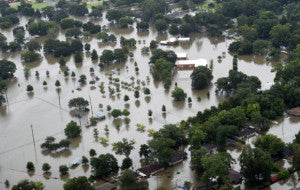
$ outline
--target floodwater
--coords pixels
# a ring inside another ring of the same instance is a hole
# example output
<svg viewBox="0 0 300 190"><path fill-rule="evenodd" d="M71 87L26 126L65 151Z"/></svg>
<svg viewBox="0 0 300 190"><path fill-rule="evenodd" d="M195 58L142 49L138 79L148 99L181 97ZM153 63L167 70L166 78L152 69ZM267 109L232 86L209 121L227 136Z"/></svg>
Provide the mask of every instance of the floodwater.
<svg viewBox="0 0 300 190"><path fill-rule="evenodd" d="M150 55L141 55L141 48L149 45L150 41L154 39L160 41L168 38L168 34L158 34L151 28L149 32L137 33L135 26L128 29L119 29L113 26L109 26L111 33L115 34L118 38L122 35L127 38L134 38L138 41L137 47L133 49L134 57L125 63L113 65L100 70L97 62L91 62L90 53L83 52L84 59L82 64L75 64L72 56L67 58L67 67L76 73L76 81L70 77L64 78L58 63L58 59L50 55L46 55L39 61L29 64L21 63L20 52L14 53L0 53L1 57L15 62L17 66L16 79L11 81L7 92L9 101L8 105L0 108L0 165L0 181L3 183L7 178L12 185L25 178L43 182L47 189L61 189L65 178L60 178L58 168L61 164L67 164L76 157L89 156L89 151L92 147L98 154L113 153L111 143L119 141L123 138L132 139L136 141L135 147L130 156L133 160L133 170L140 167L139 157L138 153L140 145L146 143L150 138L147 131L149 129L159 130L164 124L175 123L194 115L199 111L221 102L225 97L216 96L214 84L202 91L191 90L191 81L189 77L192 71L181 71L175 72L172 85L169 91L165 91L161 82L153 82L148 62ZM107 104L114 109L129 109L131 122L127 125L121 120L115 120L109 115L105 120L98 122L97 126L89 128L82 127L82 136L72 140L70 151L66 151L56 154L47 154L41 151L40 145L47 136L53 136L59 141L65 138L64 129L67 123L71 120L81 122L83 126L92 112L79 119L71 115L68 106L68 101L75 97L83 97L88 100L90 95L94 113L99 110L98 105L102 104L105 112ZM177 52L187 52L189 59L205 58L213 61L213 84L218 78L228 76L228 72L232 67L232 55L226 52L231 40L218 39L210 38L204 35L193 35L190 42L184 43L175 47L159 46L163 49L173 50ZM190 181L194 184L199 184L199 180L190 168L190 157L181 164L170 168L154 177L149 178L149 186L151 190L161 186L167 189L174 189L186 181ZM241 56L239 60L239 70L249 75L255 75L261 80L263 88L267 88L274 78L275 74L271 72L272 64L265 62L263 57ZM112 76L116 77L125 82L131 82L131 77L135 77L135 86L138 86L137 79L144 82L151 91L151 97L146 97L140 90L140 97L136 100L132 88L122 88L119 95L110 96L108 89L109 81L106 72L110 72L113 68L121 70ZM268 132L283 138L285 142L291 142L295 134L300 130L299 120L291 117L283 117ZM175 82L182 88L193 101L191 105L186 102L172 102L171 93ZM107 44L99 43L96 38L82 41L91 44L91 49L97 49L99 56L104 49L112 49L120 47L119 42L115 44ZM97 86L94 90L89 83L93 76L89 71L92 66L95 70L95 75L99 77L101 82L105 82L105 95L101 94ZM70 170L70 177L85 175L90 176L90 168L79 166ZM88 83L79 91L74 89L80 74L86 74ZM104 145L94 139L93 128L97 128L99 132L99 137L105 137L109 139L108 145ZM44 176L41 169L43 163L48 162L52 167L50 176ZM33 161L36 169L34 174L27 174L25 166L28 161ZM288 182L283 185L273 185L271 189L288 189L294 185ZM23 71L24 66L31 67L31 76L26 81ZM11 29L0 31L11 41L13 37ZM31 96L26 93L26 87L29 83L34 87L34 92ZM145 132L137 131L136 123L146 125ZM61 81L61 89L58 94L54 84L57 79ZM102 25L107 25L107 19L93 21ZM153 119L149 120L147 113L150 108L153 112ZM27 17L22 17L20 23L24 26L28 21ZM166 105L167 113L163 115L161 110L162 104ZM130 99L126 105L123 100L125 94L129 95ZM56 39L65 40L65 36L60 32ZM134 61L138 63L139 73L135 73ZM105 135L104 128L107 124L109 129L109 135ZM42 83L46 79L49 88L43 88ZM120 165L124 156L116 155ZM37 80L35 76L35 71L39 71L40 76ZM50 78L46 77L46 70L50 71ZM38 41L43 42L46 38L41 36ZM220 54L223 58L220 63L217 58ZM85 17L80 19L85 22L89 19ZM238 155L238 151L233 151L233 156ZM201 96L201 102L197 101L197 96ZM210 91L210 99L205 95ZM34 135L35 145L33 141L32 130ZM148 75L151 82L146 81ZM28 32L25 37L29 37ZM61 107L59 104L60 96Z"/></svg>

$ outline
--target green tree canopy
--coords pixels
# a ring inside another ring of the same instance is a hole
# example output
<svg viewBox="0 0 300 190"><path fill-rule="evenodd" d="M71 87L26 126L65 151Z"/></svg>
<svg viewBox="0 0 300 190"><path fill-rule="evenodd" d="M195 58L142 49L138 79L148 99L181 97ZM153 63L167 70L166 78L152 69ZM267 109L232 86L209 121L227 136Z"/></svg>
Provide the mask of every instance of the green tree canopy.
<svg viewBox="0 0 300 190"><path fill-rule="evenodd" d="M88 177L82 176L78 176L80 177L75 177L67 180L64 184L63 186L64 190L93 190L95 189L88 179L86 178Z"/></svg>
<svg viewBox="0 0 300 190"><path fill-rule="evenodd" d="M264 152L260 148L256 148L252 149L249 145L246 145L243 149L243 150L239 158L241 168L241 172L245 178L246 184L249 185L257 186L264 183L269 181L271 173L273 167L273 163L271 158L269 154Z"/></svg>
<svg viewBox="0 0 300 190"><path fill-rule="evenodd" d="M207 87L210 83L213 78L211 70L203 66L198 66L200 67L195 68L192 73L190 77L191 77L192 81L192 87L196 89L203 89Z"/></svg>

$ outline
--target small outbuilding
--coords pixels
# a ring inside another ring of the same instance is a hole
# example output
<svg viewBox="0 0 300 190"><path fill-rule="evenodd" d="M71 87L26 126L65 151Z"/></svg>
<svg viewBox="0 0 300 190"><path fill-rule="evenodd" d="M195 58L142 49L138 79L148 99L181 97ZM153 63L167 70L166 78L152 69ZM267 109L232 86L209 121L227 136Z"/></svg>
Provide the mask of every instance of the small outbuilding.
<svg viewBox="0 0 300 190"><path fill-rule="evenodd" d="M237 171L233 170L229 170L229 173L228 173L231 183L235 184L239 184L241 183L243 179L243 175Z"/></svg>
<svg viewBox="0 0 300 190"><path fill-rule="evenodd" d="M187 159L187 153L185 152L177 152L179 153L175 153L169 162L169 165L175 165L181 162L185 159Z"/></svg>

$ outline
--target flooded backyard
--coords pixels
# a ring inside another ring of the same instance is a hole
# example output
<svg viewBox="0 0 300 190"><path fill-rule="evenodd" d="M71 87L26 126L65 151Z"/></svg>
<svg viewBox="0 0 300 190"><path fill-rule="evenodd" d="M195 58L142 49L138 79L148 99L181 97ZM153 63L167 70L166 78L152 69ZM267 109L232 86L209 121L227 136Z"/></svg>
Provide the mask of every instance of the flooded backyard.
<svg viewBox="0 0 300 190"><path fill-rule="evenodd" d="M170 91L165 90L162 82L153 81L150 71L149 61L150 55L142 55L141 50L143 46L148 46L153 39L158 41L168 39L168 34L158 34L153 30L143 33L137 33L135 25L131 28L127 29L120 29L113 26L109 26L110 31L119 39L121 35L127 38L135 38L138 42L135 49L133 49L134 59L128 58L126 63L113 65L99 69L98 62L91 62L90 53L84 52L84 59L82 64L75 64L72 56L66 58L68 68L76 73L76 80L69 77L65 78L58 64L58 59L50 55L46 55L38 62L27 64L21 62L20 53L0 53L1 58L13 61L17 65L16 79L10 81L7 93L9 104L0 108L0 181L9 180L11 184L15 184L22 179L27 178L45 183L46 189L61 189L65 179L61 179L58 169L60 165L67 164L76 157L89 156L89 150L93 148L98 154L113 153L111 143L119 141L123 138L136 140L135 148L130 155L133 161L134 170L140 167L139 147L150 139L147 129L159 130L164 124L176 123L196 114L197 112L218 104L227 97L216 96L214 83L218 78L227 76L229 71L232 67L233 56L228 53L227 49L231 41L227 39L216 39L201 35L193 35L190 42L186 42L176 46L159 46L159 48L187 53L189 59L203 58L213 62L212 70L214 78L210 87L204 90L191 90L190 70L175 71ZM80 119L71 115L68 106L68 101L76 97L82 97L88 100L90 96L94 112L99 111L98 105L102 103L104 112L108 104L114 109L129 109L131 122L127 125L121 120L115 120L108 114L107 118L97 123L95 127L86 128L84 126L88 119L92 115L91 111ZM150 190L162 186L168 189L174 189L188 180L194 184L199 185L199 180L190 167L190 152L188 158L181 164L169 168L165 171L148 179ZM239 56L238 70L250 75L255 75L262 81L262 89L269 88L275 76L272 72L272 63L267 63L263 57ZM65 126L71 119L82 125L82 134L80 138L71 139L71 150L55 154L46 154L39 148L47 136L54 136L57 142L65 138L64 131ZM133 75L136 87L138 79L145 82L145 86L151 90L151 96L147 97L141 92L138 100L134 96L134 90L122 87L120 94L109 95L108 86L110 82L106 73L113 69L118 71L112 76L130 84ZM299 118L284 116L273 124L268 133L276 135L286 143L291 142L295 135L300 129ZM100 93L98 85L94 88L88 83L79 90L74 90L80 74L85 74L89 82L95 75L100 78L99 82L105 82L105 94ZM192 105L185 102L172 102L171 92L175 85L175 81L192 99ZM82 42L91 44L91 50L96 49L99 56L106 49L120 48L119 41L115 44L99 43L96 37ZM90 167L79 166L70 170L69 176L74 177L83 175L90 176ZM299 182L289 179L285 184L273 184L270 189L289 189ZM93 128L97 128L99 132L99 137L109 138L107 147L94 139ZM27 161L32 161L36 168L34 175L29 176L25 168ZM51 175L45 177L41 169L44 162L51 164ZM0 31L7 37L9 42L13 40L12 29ZM24 66L31 67L31 75L26 81L23 71ZM34 89L33 95L28 95L25 88L30 83ZM145 132L138 131L136 125L138 123L146 126ZM59 93L54 84L57 79L61 82L61 89ZM236 149L231 152L234 158L238 157L241 150ZM103 26L109 23L104 19L94 22ZM19 22L24 26L28 21L26 17L22 17ZM147 113L150 108L153 112L153 117L150 121ZM65 35L59 33L56 39L65 40ZM115 155L120 165L124 156ZM161 110L163 103L168 111L163 115ZM109 134L106 137L104 128L107 124L109 129ZM125 106L124 95L128 95L130 99ZM48 82L48 88L43 88L42 84L44 80ZM139 73L135 73L135 60L139 68ZM89 71L91 67L95 69L95 74L91 75ZM38 79L34 76L36 70L41 74ZM50 77L45 77L47 69L50 73ZM217 56L223 56L222 61L218 61ZM255 136L246 142L251 144ZM42 37L37 40L43 42L46 38ZM83 22L89 20L86 18L80 18ZM201 96L201 101L197 101L197 96ZM0 189L4 188L4 184L0 184ZM239 169L238 163L233 168ZM35 145L33 141L32 130L34 135ZM211 94L207 98L207 92ZM150 81L146 82L149 76Z"/></svg>

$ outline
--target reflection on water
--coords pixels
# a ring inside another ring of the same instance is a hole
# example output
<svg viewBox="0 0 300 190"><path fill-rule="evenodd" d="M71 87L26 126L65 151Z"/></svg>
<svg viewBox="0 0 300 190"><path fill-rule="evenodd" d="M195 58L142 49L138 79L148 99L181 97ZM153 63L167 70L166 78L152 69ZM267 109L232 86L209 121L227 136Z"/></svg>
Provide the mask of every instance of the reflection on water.
<svg viewBox="0 0 300 190"><path fill-rule="evenodd" d="M68 68L76 73L76 79L65 78L56 58L46 53L41 60L31 64L21 64L20 52L12 53L0 53L2 57L15 62L18 69L16 73L17 80L10 82L8 92L9 106L0 107L0 141L0 180L8 179L13 184L26 177L25 166L28 161L33 161L36 168L35 175L31 175L32 180L42 181L48 189L60 189L67 178L83 175L90 176L90 167L79 166L69 171L71 176L60 176L58 169L60 165L68 164L75 157L88 156L90 148L96 149L97 155L112 152L111 143L119 141L123 138L135 139L136 147L129 156L133 159L134 170L140 167L139 156L138 152L140 145L146 143L150 138L147 133L148 129L159 130L164 124L175 123L194 115L199 111L222 102L227 97L215 96L215 87L212 83L206 90L192 90L190 77L191 71L186 70L175 72L172 85L169 91L165 91L162 82L153 81L149 69L149 55L141 55L141 48L148 45L154 39L158 41L168 39L168 34L157 34L152 27L149 32L137 33L134 26L128 29L120 29L110 24L108 29L119 38L122 34L125 38L134 38L142 43L137 43L137 48L133 49L134 60L129 60L125 63L111 65L99 70L98 61L91 61L89 53L84 53L84 59L82 64L75 64L73 55L65 58ZM71 98L78 97L87 98L91 96L94 112L99 110L98 105L102 103L104 112L108 104L114 109L128 109L130 113L130 122L127 126L123 120L115 119L108 114L105 120L98 122L97 126L89 128L82 127L82 137L71 139L70 151L64 151L56 154L43 152L39 146L47 136L54 136L57 142L65 138L64 129L67 123L72 119L83 126L91 115L91 112L79 119L69 112L68 102ZM232 55L227 53L227 48L232 40L228 40L208 37L203 34L196 34L191 36L191 41L174 47L166 46L159 46L165 50L173 50L177 52L187 52L189 59L203 58L213 61L213 84L218 78L227 76L229 71L232 67ZM181 185L186 181L191 181L194 185L199 185L199 180L190 167L190 156L181 164L168 168L166 172L161 173L149 179L150 189L162 186L168 189ZM247 74L256 76L262 81L262 85L272 81L276 73L271 73L272 65L265 62L264 58L260 56L241 56L239 60L239 70ZM122 81L131 83L131 76L144 82L151 91L151 96L145 96L140 90L140 97L136 100L132 88L121 88L121 94L117 96L110 96L107 88L109 83L108 76L104 74L113 69L120 69L120 73L113 75ZM295 134L300 130L299 119L286 116L271 127L269 134L275 134L287 142L291 142ZM99 88L92 90L88 84L79 91L74 89L80 75L85 74L89 82L93 76L88 73L91 66L95 71L95 75L99 77L101 82L105 82L105 93L101 94ZM191 106L186 102L174 102L171 97L171 91L175 86L175 81L192 99ZM115 44L100 43L95 38L82 41L91 44L91 49L96 49L99 55L105 49L120 48L119 42ZM108 137L109 142L105 145L95 141L93 134L94 127L98 129L100 137ZM42 174L41 167L44 162L51 164L51 177L46 179ZM58 94L54 85L56 80L60 80L61 84L60 100L61 106L59 105ZM24 65L31 68L31 76L26 81L23 72ZM29 98L26 92L26 87L29 83L34 87L34 95ZM9 42L13 40L11 29L0 30L7 37ZM37 155L35 156L30 125L32 125L36 142ZM280 189L291 185L289 181L284 185L274 184L271 189ZM230 151L234 158L238 158L242 147ZM136 123L146 125L145 132L137 131ZM106 19L93 20L94 23L103 25L108 23ZM135 72L133 61L136 61L139 67L139 74ZM27 17L22 17L20 23L24 26L28 21ZM65 36L60 32L56 38L60 40L66 40ZM126 93L131 99L126 103L122 100ZM163 103L168 111L163 114L161 110ZM108 125L109 135L105 135L104 126ZM148 114L150 108L153 112L153 117L149 119ZM39 80L33 75L38 70L40 74ZM45 79L49 87L43 88L42 83ZM36 38L40 42L44 42L47 37ZM116 155L120 165L123 157ZM224 56L219 64L217 56ZM255 137L246 141L251 145ZM45 75L47 69L50 73L50 78ZM87 17L80 18L84 22L88 21ZM146 83L148 75L151 81ZM238 163L233 168L238 169ZM205 94L210 93L210 98ZM25 38L29 37L27 32ZM200 97L201 101L196 100Z"/></svg>

